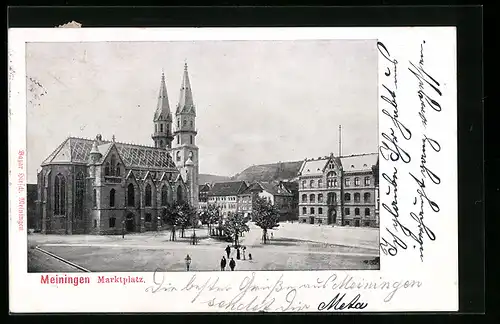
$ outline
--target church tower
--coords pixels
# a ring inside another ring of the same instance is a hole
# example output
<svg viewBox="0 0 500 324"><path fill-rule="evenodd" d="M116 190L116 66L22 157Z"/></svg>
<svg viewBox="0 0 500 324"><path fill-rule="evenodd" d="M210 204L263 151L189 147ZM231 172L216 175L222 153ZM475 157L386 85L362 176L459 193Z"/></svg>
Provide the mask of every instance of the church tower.
<svg viewBox="0 0 500 324"><path fill-rule="evenodd" d="M152 134L152 138L154 142L154 146L158 148L170 149L173 138L172 129L172 115L170 111L169 103L166 86L165 77L162 71L161 82L159 92L157 105L153 120L154 124L154 133Z"/></svg>
<svg viewBox="0 0 500 324"><path fill-rule="evenodd" d="M188 178L189 200L193 207L198 208L198 196L199 152L195 140L197 134L195 121L196 117L196 111L189 79L187 62L185 63L182 81L181 85L179 101L176 107L174 139L172 153L175 163L178 168L186 168L188 172Z"/></svg>

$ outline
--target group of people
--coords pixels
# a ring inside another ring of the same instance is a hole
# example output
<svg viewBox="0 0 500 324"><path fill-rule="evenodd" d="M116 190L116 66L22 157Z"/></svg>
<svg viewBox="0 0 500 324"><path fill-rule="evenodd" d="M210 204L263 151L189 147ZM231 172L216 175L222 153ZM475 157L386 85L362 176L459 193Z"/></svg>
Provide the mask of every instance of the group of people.
<svg viewBox="0 0 500 324"><path fill-rule="evenodd" d="M230 258L231 252L231 247L228 245L225 249L225 250L227 257L223 256L220 262L221 271L225 271L225 270L227 263L227 259L229 259L230 257L229 266L232 272L235 268L236 267L236 263L233 257ZM246 247L244 246L242 247L236 247L236 259L239 260L241 259L241 255L243 256L243 260L246 260ZM250 252L248 255L250 261L251 259L252 261L252 256Z"/></svg>

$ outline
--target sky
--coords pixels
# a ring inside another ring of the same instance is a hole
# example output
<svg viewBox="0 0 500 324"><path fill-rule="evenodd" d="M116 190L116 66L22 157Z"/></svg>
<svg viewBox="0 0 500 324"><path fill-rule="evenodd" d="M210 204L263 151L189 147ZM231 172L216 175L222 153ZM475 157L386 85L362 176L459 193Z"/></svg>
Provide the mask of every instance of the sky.
<svg viewBox="0 0 500 324"><path fill-rule="evenodd" d="M156 106L162 70L165 74L170 106L173 114L179 97L184 62L187 62L197 117L196 121L198 132L196 139L200 154L200 173L231 176L252 165L304 159L338 153L338 126L342 125L342 155L376 152L378 144L377 73L376 40L301 40L297 41L225 41L28 43L26 60L27 76L39 85L27 79L27 121L28 183L36 183L36 173L42 161L62 142L69 136L92 138L101 133L104 140L115 136L117 141L152 146L153 116Z"/></svg>

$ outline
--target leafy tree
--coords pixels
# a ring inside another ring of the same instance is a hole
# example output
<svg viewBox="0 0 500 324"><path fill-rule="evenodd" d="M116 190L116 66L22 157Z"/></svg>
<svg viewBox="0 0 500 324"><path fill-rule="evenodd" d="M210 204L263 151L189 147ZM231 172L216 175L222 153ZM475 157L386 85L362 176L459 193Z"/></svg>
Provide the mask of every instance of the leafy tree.
<svg viewBox="0 0 500 324"><path fill-rule="evenodd" d="M201 218L204 223L208 224L208 229L209 233L211 233L212 225L213 225L219 222L220 214L221 216L220 207L214 204L209 204L206 209L203 210L200 215Z"/></svg>
<svg viewBox="0 0 500 324"><path fill-rule="evenodd" d="M249 226L247 225L248 221L242 213L232 213L228 215L228 216L223 226L225 235L229 237L234 241L234 245L237 246L239 245L239 239L241 234L249 231Z"/></svg>
<svg viewBox="0 0 500 324"><path fill-rule="evenodd" d="M269 229L275 228L279 226L279 211L277 207L269 202L266 198L257 197L253 206L254 221L256 225L263 229L263 241L265 245L267 242L267 233Z"/></svg>
<svg viewBox="0 0 500 324"><path fill-rule="evenodd" d="M184 233L186 228L191 224L193 224L193 219L196 215L196 211L188 203L180 201L176 201L170 204L169 204L162 210L163 222L171 226L171 235L170 240L175 242L176 238L176 231L177 227L181 227L181 237L184 237Z"/></svg>

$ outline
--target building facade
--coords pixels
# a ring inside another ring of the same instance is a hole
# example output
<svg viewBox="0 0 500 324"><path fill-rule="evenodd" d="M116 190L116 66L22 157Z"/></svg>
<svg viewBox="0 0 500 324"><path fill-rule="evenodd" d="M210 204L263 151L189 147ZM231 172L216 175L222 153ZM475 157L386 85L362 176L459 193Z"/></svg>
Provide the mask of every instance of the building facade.
<svg viewBox="0 0 500 324"><path fill-rule="evenodd" d="M208 193L208 203L216 205L220 210L223 218L227 217L230 213L236 213L238 210L238 196L244 191L248 188L248 184L244 181L232 181L228 182L220 182L213 184L213 185Z"/></svg>
<svg viewBox="0 0 500 324"><path fill-rule="evenodd" d="M210 190L210 184L206 183L207 184L199 185L199 210L203 210L207 208L208 206L208 194Z"/></svg>
<svg viewBox="0 0 500 324"><path fill-rule="evenodd" d="M299 219L300 223L321 224L335 224L341 226L367 226L374 227L378 226L378 204L377 200L378 194L378 153L338 157L332 156L315 159L305 160L299 172Z"/></svg>
<svg viewBox="0 0 500 324"><path fill-rule="evenodd" d="M161 220L167 204L176 201L185 201L194 206L198 206L199 151L195 143L196 132L195 125L196 113L186 64L185 64L179 99L174 119L170 110L165 78L162 72L157 106L153 118L153 146L146 146L117 142L114 137L110 140L104 140L100 134L93 139L69 137L54 150L42 163L37 182L37 201L42 233L74 234L78 233L107 234L121 233L123 229L130 232L140 232L157 229L163 225Z"/></svg>
<svg viewBox="0 0 500 324"><path fill-rule="evenodd" d="M294 208L294 194L285 186L283 182L264 182L260 181L253 183L238 196L238 212L242 213L246 216L252 216L253 207L257 197L264 198L277 207L280 215L279 220L282 221L293 219Z"/></svg>

